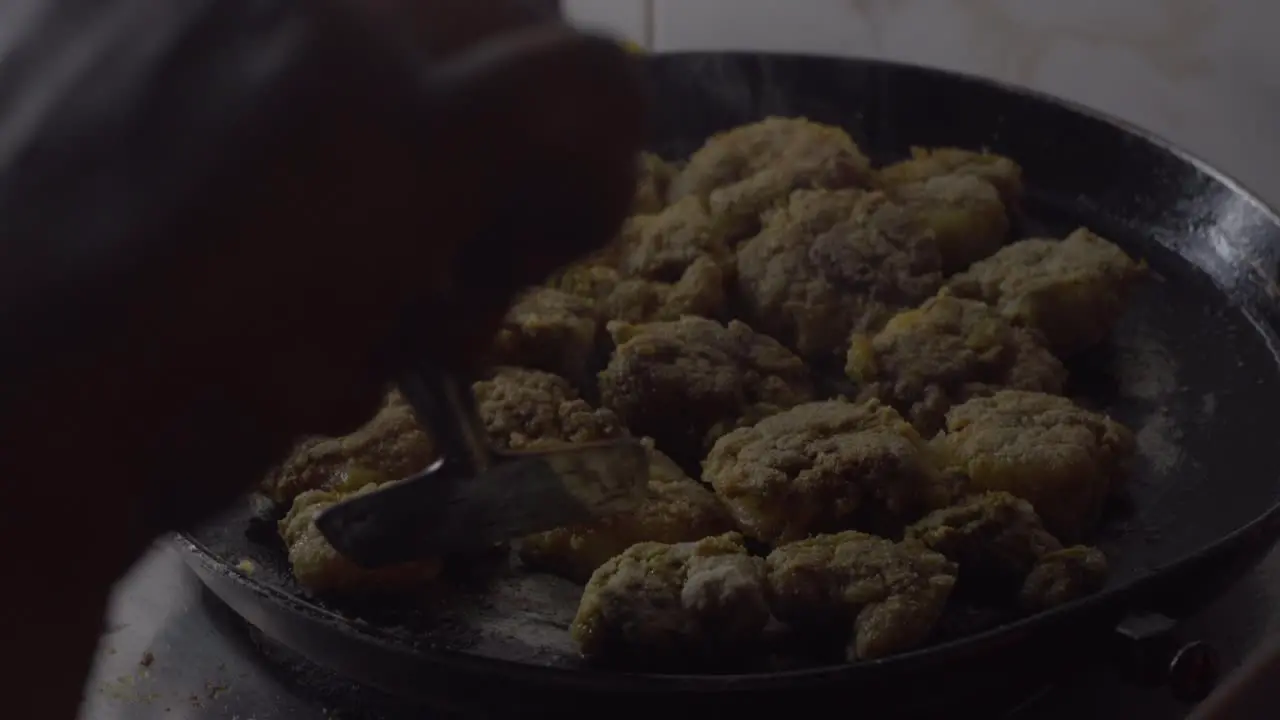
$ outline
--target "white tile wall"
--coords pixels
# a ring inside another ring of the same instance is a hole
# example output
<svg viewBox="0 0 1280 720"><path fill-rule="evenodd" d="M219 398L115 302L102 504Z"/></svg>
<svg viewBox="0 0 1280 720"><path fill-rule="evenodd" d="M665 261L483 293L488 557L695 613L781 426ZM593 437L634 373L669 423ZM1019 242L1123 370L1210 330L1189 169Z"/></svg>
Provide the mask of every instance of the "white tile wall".
<svg viewBox="0 0 1280 720"><path fill-rule="evenodd" d="M1093 106L1143 126L1202 156L1276 204L1280 204L1280 44L1274 40L1280 21L1280 3L1263 0L779 0L566 0L567 14L591 25L607 27L641 43L645 37L644 7L654 11L651 47L657 50L708 49L749 49L882 57L960 70L1027 85Z"/></svg>
<svg viewBox="0 0 1280 720"><path fill-rule="evenodd" d="M561 0L562 11L565 17L586 28L601 30L614 34L646 47L650 46L653 23L653 6L650 0Z"/></svg>

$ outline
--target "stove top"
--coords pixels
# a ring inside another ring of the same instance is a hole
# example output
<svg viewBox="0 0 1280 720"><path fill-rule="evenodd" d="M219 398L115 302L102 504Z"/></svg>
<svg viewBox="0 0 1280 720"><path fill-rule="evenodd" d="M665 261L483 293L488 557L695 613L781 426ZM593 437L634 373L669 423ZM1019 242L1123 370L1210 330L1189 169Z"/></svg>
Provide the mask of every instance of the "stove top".
<svg viewBox="0 0 1280 720"><path fill-rule="evenodd" d="M451 717L415 706L334 675L264 638L204 589L173 550L159 546L119 584L81 713L82 720L305 720L397 720ZM1025 720L1062 720L1078 718L1183 718L1188 710L1159 689L1134 688L1122 682L1111 668L1091 668L1026 698L1012 699L1002 708L983 709L983 716ZM1213 644L1230 666L1258 642L1280 609L1280 567L1280 555L1275 555L1203 616L1186 625L1184 632Z"/></svg>

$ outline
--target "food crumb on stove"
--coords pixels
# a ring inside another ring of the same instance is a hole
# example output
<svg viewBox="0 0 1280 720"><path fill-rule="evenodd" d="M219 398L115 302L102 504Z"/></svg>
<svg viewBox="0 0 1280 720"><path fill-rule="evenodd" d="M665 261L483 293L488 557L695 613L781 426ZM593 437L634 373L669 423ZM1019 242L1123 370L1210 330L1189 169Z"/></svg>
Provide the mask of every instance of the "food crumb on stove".
<svg viewBox="0 0 1280 720"><path fill-rule="evenodd" d="M150 667L155 659L154 654L149 651L144 652L139 662L140 665L144 667Z"/></svg>
<svg viewBox="0 0 1280 720"><path fill-rule="evenodd" d="M257 569L256 563L250 559L246 558L241 560L237 563L236 568L247 575L253 575Z"/></svg>

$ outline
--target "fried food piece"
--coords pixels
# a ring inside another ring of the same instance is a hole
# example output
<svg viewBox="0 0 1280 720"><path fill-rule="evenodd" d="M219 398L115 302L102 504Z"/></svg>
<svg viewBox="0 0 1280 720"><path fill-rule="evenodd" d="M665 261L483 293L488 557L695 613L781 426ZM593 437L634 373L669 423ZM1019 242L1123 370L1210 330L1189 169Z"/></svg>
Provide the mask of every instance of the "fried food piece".
<svg viewBox="0 0 1280 720"><path fill-rule="evenodd" d="M636 216L628 220L618 240L596 256L566 269L553 280L553 286L592 301L603 318L628 322L648 322L676 320L683 315L717 317L725 314L727 299L726 289L733 269L733 255L724 241L723 234L697 198L690 197L676 203L657 214Z"/></svg>
<svg viewBox="0 0 1280 720"><path fill-rule="evenodd" d="M1004 492L987 492L967 497L956 505L934 511L907 528L905 538L917 541L957 563L962 577L969 581L996 586L1017 588L1040 559L1048 554L1062 550L1062 545L1045 528L1029 502Z"/></svg>
<svg viewBox="0 0 1280 720"><path fill-rule="evenodd" d="M643 152L638 159L639 168L636 193L632 208L632 213L643 214L659 212L666 206L667 189L678 170L675 166L653 153Z"/></svg>
<svg viewBox="0 0 1280 720"><path fill-rule="evenodd" d="M882 168L877 175L878 186L884 188L895 188L941 176L956 175L966 175L980 178L995 186L1006 204L1014 204L1021 197L1023 190L1021 167L1009 158L986 152L977 152L955 148L928 148L912 147L911 158Z"/></svg>
<svg viewBox="0 0 1280 720"><path fill-rule="evenodd" d="M1135 438L1130 430L1106 416L1083 409L1065 398L1036 392L1004 390L987 397L974 399L953 408L947 415L946 432L937 439L946 467L967 476L972 491L1001 490L1030 501L1050 532L1062 540L1075 541L1092 531L1113 485L1123 481L1127 464L1135 451Z"/></svg>
<svg viewBox="0 0 1280 720"><path fill-rule="evenodd" d="M1044 555L1025 579L1019 598L1021 607L1028 612L1039 612L1070 602L1098 591L1105 585L1108 572L1106 557L1099 549L1078 545Z"/></svg>
<svg viewBox="0 0 1280 720"><path fill-rule="evenodd" d="M359 468L352 468L342 473L331 490L309 490L298 495L287 515L278 523L278 530L288 550L289 560L298 583L311 592L370 593L402 591L424 584L437 576L442 568L440 560L430 559L371 570L362 568L342 555L322 536L314 521L319 514L331 506L348 498L370 492L386 482L385 476Z"/></svg>
<svg viewBox="0 0 1280 720"><path fill-rule="evenodd" d="M896 311L917 305L935 293L942 283L940 252L933 234L880 193L801 191L792 195L786 208L771 212L762 231L740 247L737 257L738 289L748 321L764 332L778 338L808 359L835 359L845 352L851 331L877 331Z"/></svg>
<svg viewBox="0 0 1280 720"><path fill-rule="evenodd" d="M1132 286L1144 273L1144 265L1133 261L1122 249L1084 228L1079 228L1062 240L1030 239L1010 244L989 258L978 262L950 281L950 288L958 296L981 300L990 304L1012 322L1038 330L1054 351L1063 354L1075 353L1097 343L1105 337L1123 310L1125 298Z"/></svg>
<svg viewBox="0 0 1280 720"><path fill-rule="evenodd" d="M932 508L947 505L952 495L935 464L929 447L912 426L893 409L874 400L857 404L836 400L800 405L723 436L715 445L703 464L703 476L725 503L744 534L771 544L790 542L817 533L856 528L891 534Z"/></svg>
<svg viewBox="0 0 1280 720"><path fill-rule="evenodd" d="M263 493L280 504L291 503L301 492L327 488L341 472L354 466L379 473L390 479L401 479L424 469L438 457L436 447L398 391L392 391L384 400L383 406L373 418L349 435L336 438L310 438L299 443L285 460L268 473L261 486Z"/></svg>
<svg viewBox="0 0 1280 720"><path fill-rule="evenodd" d="M715 135L691 156L687 164L671 184L668 197L672 202L688 196L695 196L707 203L713 215L724 220L731 244L753 233L759 226L759 215L777 203L784 203L794 189L869 187L873 174L869 162L846 132L839 128L798 118L771 117L759 122L746 125Z"/></svg>
<svg viewBox="0 0 1280 720"><path fill-rule="evenodd" d="M648 542L635 545L598 567L588 582L570 632L585 658L650 663L669 669L673 663L686 664L726 658L756 645L769 618L764 581L764 560L748 555L738 534L730 533L693 542L674 544Z"/></svg>
<svg viewBox="0 0 1280 720"><path fill-rule="evenodd" d="M490 379L474 383L473 390L479 415L494 447L501 450L523 450L556 443L591 442L621 437L626 431L612 411L594 408L581 399L575 388L564 378L542 371L511 367L497 368Z"/></svg>
<svg viewBox="0 0 1280 720"><path fill-rule="evenodd" d="M603 321L593 303L582 297L551 288L539 287L525 292L510 308L494 341L491 351L491 364L527 367L546 371L577 380L587 372L594 356Z"/></svg>
<svg viewBox="0 0 1280 720"><path fill-rule="evenodd" d="M943 427L947 410L953 405L1006 388L1061 394L1068 375L1060 361L1041 345L1031 331L1015 327L986 304L942 294L928 300L918 308L899 313L876 335L853 334L846 360L846 374L861 385L861 398L877 398L900 410L927 438Z"/></svg>
<svg viewBox="0 0 1280 720"><path fill-rule="evenodd" d="M608 560L639 542L682 543L717 535L733 530L732 519L717 497L700 483L691 478L670 459L648 442L650 470L647 500L631 514L617 516L588 525L557 529L523 538L516 547L525 565L585 583L593 572Z"/></svg>
<svg viewBox="0 0 1280 720"><path fill-rule="evenodd" d="M995 186L976 175L955 174L933 177L917 182L900 185L889 191L888 196L933 232L941 254L943 272L949 274L965 269L972 263L996 252L1004 243L1009 233L1010 225L1005 206Z"/></svg>
<svg viewBox="0 0 1280 720"><path fill-rule="evenodd" d="M758 419L814 398L814 391L809 371L802 361L774 339L756 332L740 321L732 321L726 326L706 318L684 317L676 321L636 325L614 322L608 326L617 348L608 366L598 375L602 404L614 411L635 434L654 438L658 446L684 465L698 461L719 437L737 426L752 424Z"/></svg>
<svg viewBox="0 0 1280 720"><path fill-rule="evenodd" d="M696 260L706 257L727 268L732 265L732 252L725 240L723 229L696 197L689 197L674 203L657 214L632 216L624 225L619 246L618 270L625 276L673 282Z"/></svg>
<svg viewBox="0 0 1280 720"><path fill-rule="evenodd" d="M878 658L912 649L926 640L941 617L956 580L956 564L913 541L898 543L852 530L832 535L820 535L778 547L766 558L770 605L776 617L800 629L837 634L848 639L846 654L850 661Z"/></svg>

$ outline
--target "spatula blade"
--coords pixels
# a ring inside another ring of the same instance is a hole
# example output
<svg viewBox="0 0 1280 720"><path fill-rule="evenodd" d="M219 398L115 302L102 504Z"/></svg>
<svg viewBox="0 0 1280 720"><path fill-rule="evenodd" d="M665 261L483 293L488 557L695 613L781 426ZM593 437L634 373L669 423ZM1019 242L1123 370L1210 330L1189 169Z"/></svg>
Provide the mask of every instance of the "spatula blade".
<svg viewBox="0 0 1280 720"><path fill-rule="evenodd" d="M440 463L427 472L338 503L318 515L315 522L322 535L342 554L364 568L376 568L439 555L487 549L502 541L553 528L582 523L630 511L647 497L648 457L644 446L633 439L562 447L550 452L508 454L489 470L475 477L456 477L439 471Z"/></svg>

